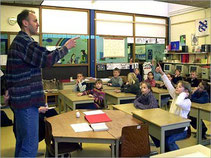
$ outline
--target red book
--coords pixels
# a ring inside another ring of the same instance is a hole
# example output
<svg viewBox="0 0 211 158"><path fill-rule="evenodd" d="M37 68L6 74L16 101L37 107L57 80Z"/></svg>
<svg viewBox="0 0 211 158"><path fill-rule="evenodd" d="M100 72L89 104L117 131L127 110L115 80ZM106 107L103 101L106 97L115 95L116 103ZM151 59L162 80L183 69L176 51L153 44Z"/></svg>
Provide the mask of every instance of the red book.
<svg viewBox="0 0 211 158"><path fill-rule="evenodd" d="M106 115L108 114L104 113L103 114L89 115L85 115L85 117L89 123L95 123L106 122L113 121Z"/></svg>

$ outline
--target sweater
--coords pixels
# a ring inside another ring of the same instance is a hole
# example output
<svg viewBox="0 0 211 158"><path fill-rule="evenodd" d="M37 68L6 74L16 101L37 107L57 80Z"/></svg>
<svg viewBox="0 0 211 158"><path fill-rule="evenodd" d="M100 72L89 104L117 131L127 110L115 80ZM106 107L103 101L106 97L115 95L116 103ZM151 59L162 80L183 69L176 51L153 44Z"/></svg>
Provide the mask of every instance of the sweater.
<svg viewBox="0 0 211 158"><path fill-rule="evenodd" d="M75 85L74 90L75 91L80 92L84 92L86 89L87 85L85 81L86 80L82 80L82 82L79 82L79 83Z"/></svg>
<svg viewBox="0 0 211 158"><path fill-rule="evenodd" d="M154 79L151 80L147 79L144 81L148 83L152 86L150 87L155 87L156 85L156 83Z"/></svg>
<svg viewBox="0 0 211 158"><path fill-rule="evenodd" d="M141 81L142 83L142 76L140 74L136 74L136 76L140 83ZM130 65L130 72L134 72L133 68L132 70L132 65Z"/></svg>
<svg viewBox="0 0 211 158"><path fill-rule="evenodd" d="M149 93L145 95L146 94L141 94L134 102L134 106L137 108L144 109L142 110L147 109L158 108L158 103L152 92L150 91Z"/></svg>
<svg viewBox="0 0 211 158"><path fill-rule="evenodd" d="M152 66L152 71L154 75L154 80L158 81L162 81L161 74L160 73L155 71L155 66Z"/></svg>
<svg viewBox="0 0 211 158"><path fill-rule="evenodd" d="M198 87L199 83L198 79L197 78L193 79L192 78L188 78L187 81L188 82L191 84L191 87Z"/></svg>
<svg viewBox="0 0 211 158"><path fill-rule="evenodd" d="M173 77L172 81L175 85L176 83L177 85L178 81L183 80L181 76L177 76L179 77Z"/></svg>
<svg viewBox="0 0 211 158"><path fill-rule="evenodd" d="M141 92L140 91L139 80L137 79L134 84L129 85L131 84L124 85L121 89L121 92L130 93L137 95Z"/></svg>
<svg viewBox="0 0 211 158"><path fill-rule="evenodd" d="M119 75L118 77L114 78L116 77L112 77L111 80L110 80L107 82L112 84L112 87L121 87L123 85L123 81L121 77Z"/></svg>
<svg viewBox="0 0 211 158"><path fill-rule="evenodd" d="M104 100L105 96L105 92L102 91L102 89L98 89L94 88L94 89L86 91L83 92L83 95L89 95L90 94L94 96L94 104L95 104L97 108L105 108Z"/></svg>
<svg viewBox="0 0 211 158"><path fill-rule="evenodd" d="M207 92L208 91L204 91L200 92L199 90L196 90L191 96L191 101L194 102L204 104L204 103L208 103L209 101L209 96Z"/></svg>
<svg viewBox="0 0 211 158"><path fill-rule="evenodd" d="M27 108L32 106L39 107L45 105L43 87L42 83L41 68L49 67L55 64L59 59L63 57L68 53L68 49L64 46L53 51L49 51L44 47L39 46L39 44L32 39L26 32L20 31L13 41L8 52L8 57L7 62L6 73L7 89L9 93L9 104L14 108L20 109Z"/></svg>
<svg viewBox="0 0 211 158"><path fill-rule="evenodd" d="M171 96L173 100L171 105L170 107L170 111L168 112L173 113L184 118L188 118L187 117L190 111L191 105L191 100L187 98L187 94L184 92L183 92L178 95L175 93L175 89L171 83L170 81L165 74L163 75L162 76L163 81L169 92L169 93Z"/></svg>

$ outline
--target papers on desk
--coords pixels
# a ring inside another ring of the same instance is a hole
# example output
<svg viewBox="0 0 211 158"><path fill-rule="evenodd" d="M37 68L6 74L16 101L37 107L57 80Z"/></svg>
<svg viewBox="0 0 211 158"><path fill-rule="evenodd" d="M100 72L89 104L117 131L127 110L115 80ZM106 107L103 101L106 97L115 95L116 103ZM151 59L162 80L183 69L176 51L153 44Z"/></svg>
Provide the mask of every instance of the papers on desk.
<svg viewBox="0 0 211 158"><path fill-rule="evenodd" d="M94 131L104 131L108 130L108 128L106 124L104 123L94 123L96 124L91 124L91 128L92 127Z"/></svg>
<svg viewBox="0 0 211 158"><path fill-rule="evenodd" d="M89 125L88 123L80 123L76 124L72 124L70 125L73 129L75 132L81 132L92 131L92 129Z"/></svg>
<svg viewBox="0 0 211 158"><path fill-rule="evenodd" d="M92 110L94 111L90 111L82 112L86 115L92 115L101 114L105 113L101 110Z"/></svg>
<svg viewBox="0 0 211 158"><path fill-rule="evenodd" d="M90 127L88 123L79 123L77 124L72 124L70 125L73 129L75 132L79 132L94 131L92 130L97 131L104 131L108 130L108 128L106 124L105 123L101 123L91 124Z"/></svg>

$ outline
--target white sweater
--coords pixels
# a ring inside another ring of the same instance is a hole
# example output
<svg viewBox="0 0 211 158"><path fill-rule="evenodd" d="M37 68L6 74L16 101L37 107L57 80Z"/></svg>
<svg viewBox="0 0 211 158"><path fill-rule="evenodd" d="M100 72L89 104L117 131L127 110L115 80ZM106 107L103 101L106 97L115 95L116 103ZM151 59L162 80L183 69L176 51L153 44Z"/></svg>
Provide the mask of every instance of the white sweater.
<svg viewBox="0 0 211 158"><path fill-rule="evenodd" d="M172 103L170 107L170 111L168 112L173 113L180 116L184 118L187 118L188 113L190 112L191 104L191 100L187 98L186 99L186 94L187 93L183 92L178 95L175 93L175 89L171 83L170 81L165 74L161 76L163 77L162 78L164 83L168 90L170 94L173 99Z"/></svg>

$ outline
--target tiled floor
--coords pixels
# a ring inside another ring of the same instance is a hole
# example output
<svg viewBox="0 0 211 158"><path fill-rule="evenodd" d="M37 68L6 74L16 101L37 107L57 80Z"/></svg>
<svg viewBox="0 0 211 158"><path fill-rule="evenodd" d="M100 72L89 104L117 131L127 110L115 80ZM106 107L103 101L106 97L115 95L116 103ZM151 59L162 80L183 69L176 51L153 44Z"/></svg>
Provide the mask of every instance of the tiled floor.
<svg viewBox="0 0 211 158"><path fill-rule="evenodd" d="M108 144L91 144L84 143L83 146L83 150L81 151L74 152L72 153L72 157L110 157L111 153L111 151ZM8 126L10 127L1 127L1 157L14 157L15 143L15 138L12 130L12 126ZM193 137L193 133L192 136L188 139L187 139L180 141L177 142L177 143L181 149L182 148L194 145L196 144L196 138ZM39 153L44 153L45 151L45 142L43 141L39 143ZM8 117L12 119L13 118L13 114L9 108L3 110L7 113ZM156 148L151 142L151 149L152 151L156 151L159 153L160 148ZM210 127L211 123L209 122L205 122L208 128L208 132L206 133L211 133ZM44 155L42 155L38 157L44 157ZM211 148L211 146L207 146L210 148Z"/></svg>

